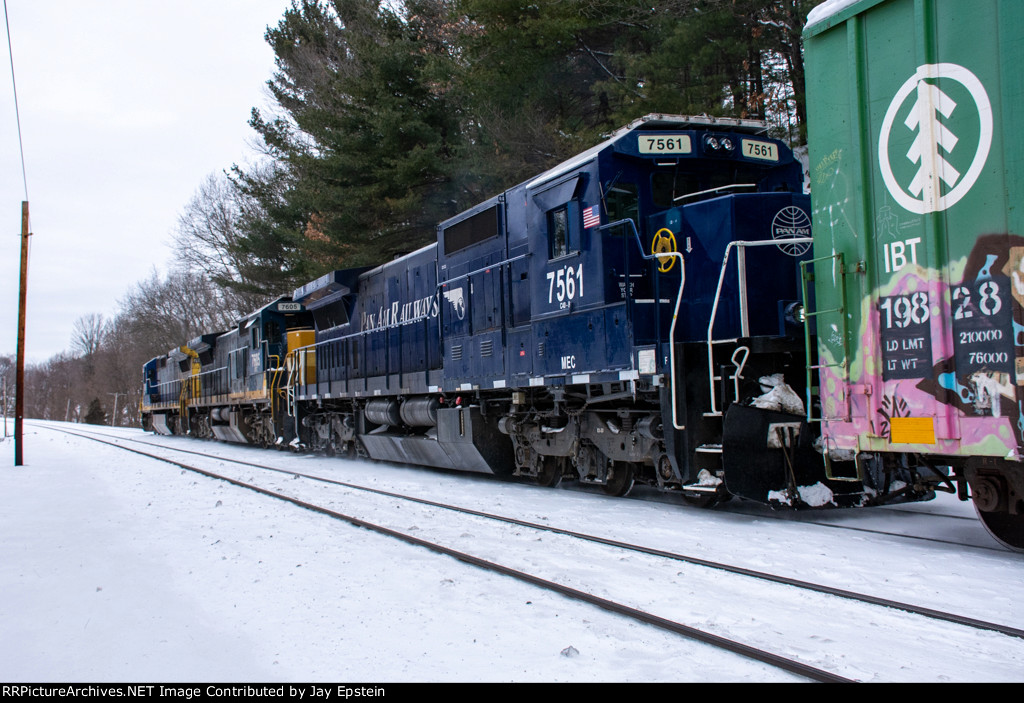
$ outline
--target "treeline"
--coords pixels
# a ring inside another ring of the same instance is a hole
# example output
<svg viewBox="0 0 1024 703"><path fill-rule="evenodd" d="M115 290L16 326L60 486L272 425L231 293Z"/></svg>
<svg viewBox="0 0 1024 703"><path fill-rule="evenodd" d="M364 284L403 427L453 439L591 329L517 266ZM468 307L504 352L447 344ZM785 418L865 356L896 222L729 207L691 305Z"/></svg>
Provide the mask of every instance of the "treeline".
<svg viewBox="0 0 1024 703"><path fill-rule="evenodd" d="M257 168L232 167L223 184L240 214L230 242L223 240L217 251L244 263L239 289L286 290L338 267L376 264L435 240L435 224L597 143L603 135L647 113L699 114L770 119L778 136L802 143L804 117L801 30L814 0L665 0L655 3L636 0L406 0L399 10L373 0L296 0L266 38L275 51L277 70L268 84L275 105L270 111L254 109L250 120L266 157Z"/></svg>
<svg viewBox="0 0 1024 703"><path fill-rule="evenodd" d="M141 395L141 368L146 361L186 342L201 331L229 329L239 314L238 301L203 275L178 270L163 279L155 273L149 279L139 283L120 301L118 313L110 320L94 314L79 318L75 323L69 351L63 352L42 363L27 366L25 374L25 417L124 426L138 424ZM14 395L14 357L0 357L0 384L5 380L8 390L7 416L13 416Z"/></svg>
<svg viewBox="0 0 1024 703"><path fill-rule="evenodd" d="M26 416L126 424L138 418L141 364L202 332L228 328L239 315L332 269L377 264L435 240L435 224L599 142L605 134L649 112L767 119L776 135L798 145L804 141L803 69L800 36L807 13L819 0L535 0L411 0L383 3L373 0L292 0L291 6L265 36L275 53L277 69L268 84L272 108L253 108L250 123L258 138L259 157L254 164L234 165L202 182L175 230L176 272L142 282L123 299L113 320L86 315L76 326L70 350L28 370Z"/></svg>

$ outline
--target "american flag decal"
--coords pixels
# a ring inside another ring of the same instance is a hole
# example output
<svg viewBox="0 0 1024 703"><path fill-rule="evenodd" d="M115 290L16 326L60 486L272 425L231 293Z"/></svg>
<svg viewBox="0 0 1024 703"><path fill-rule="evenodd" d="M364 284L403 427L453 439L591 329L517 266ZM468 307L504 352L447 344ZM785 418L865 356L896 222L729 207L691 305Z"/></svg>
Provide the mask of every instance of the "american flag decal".
<svg viewBox="0 0 1024 703"><path fill-rule="evenodd" d="M583 225L585 229L600 225L601 218L599 212L599 205L594 205L589 208L583 210Z"/></svg>

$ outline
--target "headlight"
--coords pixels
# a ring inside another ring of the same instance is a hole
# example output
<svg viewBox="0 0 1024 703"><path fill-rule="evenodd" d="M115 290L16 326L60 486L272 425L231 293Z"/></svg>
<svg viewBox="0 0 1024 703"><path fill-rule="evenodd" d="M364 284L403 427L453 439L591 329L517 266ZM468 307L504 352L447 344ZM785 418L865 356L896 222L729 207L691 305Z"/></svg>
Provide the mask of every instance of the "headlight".
<svg viewBox="0 0 1024 703"><path fill-rule="evenodd" d="M784 316L787 323L795 325L804 325L806 320L805 308L803 304L799 302L793 302L786 306Z"/></svg>

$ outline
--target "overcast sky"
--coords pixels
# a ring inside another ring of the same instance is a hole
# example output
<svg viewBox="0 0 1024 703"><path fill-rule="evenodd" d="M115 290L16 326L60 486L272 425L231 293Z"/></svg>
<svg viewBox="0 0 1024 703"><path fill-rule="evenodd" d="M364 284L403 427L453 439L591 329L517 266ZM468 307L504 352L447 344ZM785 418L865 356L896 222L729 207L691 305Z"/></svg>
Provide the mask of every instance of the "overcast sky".
<svg viewBox="0 0 1024 703"><path fill-rule="evenodd" d="M254 159L253 133L246 124L252 107L268 105L265 84L273 72L273 54L263 37L266 27L277 23L290 0L178 0L168 3L110 0L88 3L65 0L7 0L25 155L32 232L28 295L27 358L38 363L69 347L74 320L91 313L113 316L119 299L155 268L165 274L171 257L170 238L179 215L207 175ZM8 53L4 42L0 62L0 355L16 351L21 204L25 199Z"/></svg>

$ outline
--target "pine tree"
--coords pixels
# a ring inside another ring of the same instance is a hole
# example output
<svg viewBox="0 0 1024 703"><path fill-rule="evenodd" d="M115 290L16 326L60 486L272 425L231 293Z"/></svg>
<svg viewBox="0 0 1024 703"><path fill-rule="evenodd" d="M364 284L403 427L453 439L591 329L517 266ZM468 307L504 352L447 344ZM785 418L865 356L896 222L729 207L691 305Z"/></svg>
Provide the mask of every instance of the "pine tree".
<svg viewBox="0 0 1024 703"><path fill-rule="evenodd" d="M435 224L461 207L451 179L451 164L459 134L457 112L446 101L443 64L450 60L415 19L437 4L423 1L405 3L405 17L373 0L295 1L277 26L268 30L267 39L275 51L278 70L268 85L283 114L270 118L255 110L251 122L279 167L268 175L235 170L236 185L262 205L265 217L250 223L239 245L251 256L274 262L283 275L299 282L335 267L374 264L433 240Z"/></svg>
<svg viewBox="0 0 1024 703"><path fill-rule="evenodd" d="M101 425L107 424L107 413L103 408L98 398L93 398L90 402L84 420L86 424Z"/></svg>
<svg viewBox="0 0 1024 703"><path fill-rule="evenodd" d="M274 114L254 109L251 124L259 135L269 162L254 169L233 168L230 181L245 208L230 246L233 259L245 263L244 279L249 289L282 292L334 268L377 264L434 240L436 223L598 142L607 132L650 112L770 118L780 135L801 142L803 114L802 60L799 42L803 21L814 0L665 0L656 4L630 0L409 0L399 5L371 0L295 0L266 37L276 54L277 70L268 85L278 107Z"/></svg>
<svg viewBox="0 0 1024 703"><path fill-rule="evenodd" d="M625 77L622 81L605 81L602 87L615 96L620 120L635 117L639 106L648 111L769 119L779 136L797 143L805 142L803 68L800 38L807 13L819 0L672 0L659 4L659 12L652 14L644 41L622 49L616 62Z"/></svg>

